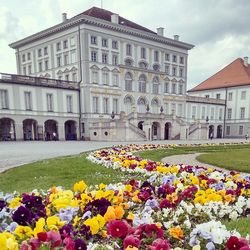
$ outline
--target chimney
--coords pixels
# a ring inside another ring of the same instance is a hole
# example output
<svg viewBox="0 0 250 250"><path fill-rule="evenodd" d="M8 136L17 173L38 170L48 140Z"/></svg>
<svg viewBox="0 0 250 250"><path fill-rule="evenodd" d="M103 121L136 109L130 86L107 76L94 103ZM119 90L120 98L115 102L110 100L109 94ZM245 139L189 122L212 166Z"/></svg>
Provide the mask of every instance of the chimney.
<svg viewBox="0 0 250 250"><path fill-rule="evenodd" d="M244 60L244 64L247 68L248 64L248 57L247 56L243 58Z"/></svg>
<svg viewBox="0 0 250 250"><path fill-rule="evenodd" d="M174 35L174 40L179 41L179 35Z"/></svg>
<svg viewBox="0 0 250 250"><path fill-rule="evenodd" d="M114 23L118 24L119 22L119 15L114 13L111 15L111 22Z"/></svg>
<svg viewBox="0 0 250 250"><path fill-rule="evenodd" d="M67 20L67 13L62 13L62 22L68 21Z"/></svg>
<svg viewBox="0 0 250 250"><path fill-rule="evenodd" d="M157 27L157 35L162 36L164 36L164 28L163 27L159 27L158 29Z"/></svg>

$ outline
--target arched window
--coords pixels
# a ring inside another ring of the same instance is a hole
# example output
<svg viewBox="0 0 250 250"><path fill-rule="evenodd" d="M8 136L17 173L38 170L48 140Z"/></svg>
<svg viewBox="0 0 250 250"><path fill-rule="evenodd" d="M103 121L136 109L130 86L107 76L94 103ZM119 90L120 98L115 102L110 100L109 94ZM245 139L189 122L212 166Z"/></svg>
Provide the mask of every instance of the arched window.
<svg viewBox="0 0 250 250"><path fill-rule="evenodd" d="M126 96L124 99L125 110L126 114L128 114L132 112L132 108L133 100L131 96Z"/></svg>
<svg viewBox="0 0 250 250"><path fill-rule="evenodd" d="M146 113L146 106L147 102L146 102L145 98L140 97L138 100L137 105L138 103L138 107L139 113Z"/></svg>
<svg viewBox="0 0 250 250"><path fill-rule="evenodd" d="M132 91L132 84L133 78L131 73L127 72L125 76L125 90L128 91Z"/></svg>
<svg viewBox="0 0 250 250"><path fill-rule="evenodd" d="M159 100L155 98L154 98L151 103L152 109L152 113L159 113L159 108L160 104L159 106Z"/></svg>
<svg viewBox="0 0 250 250"><path fill-rule="evenodd" d="M159 94L159 79L156 75L153 79L153 94Z"/></svg>
<svg viewBox="0 0 250 250"><path fill-rule="evenodd" d="M139 80L139 92L141 92L145 93L146 91L146 76L144 75L140 75Z"/></svg>

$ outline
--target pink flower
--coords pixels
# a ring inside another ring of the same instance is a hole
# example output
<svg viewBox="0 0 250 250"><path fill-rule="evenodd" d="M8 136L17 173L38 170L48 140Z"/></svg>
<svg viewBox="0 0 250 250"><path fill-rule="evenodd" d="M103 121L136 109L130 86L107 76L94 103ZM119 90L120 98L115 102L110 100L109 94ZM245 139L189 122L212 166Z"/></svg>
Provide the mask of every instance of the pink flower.
<svg viewBox="0 0 250 250"><path fill-rule="evenodd" d="M129 226L126 222L119 220L112 220L108 223L107 228L108 234L115 238L125 238L129 230Z"/></svg>
<svg viewBox="0 0 250 250"><path fill-rule="evenodd" d="M54 231L51 231L47 232L47 241L50 241L51 243L51 247L54 248L60 246L62 242L61 235L58 233Z"/></svg>
<svg viewBox="0 0 250 250"><path fill-rule="evenodd" d="M247 240L243 239L244 238L239 238L235 236L231 236L228 240L226 244L226 249L229 250L243 250L241 249L244 247L248 247L247 250L249 247L248 244ZM246 250L246 249L243 249L244 250Z"/></svg>
<svg viewBox="0 0 250 250"><path fill-rule="evenodd" d="M129 246L135 247L139 248L140 247L140 243L141 243L140 239L139 239L133 235L130 235L126 236L126 237L123 242L124 249L125 249Z"/></svg>
<svg viewBox="0 0 250 250"><path fill-rule="evenodd" d="M150 250L170 250L170 246L167 240L162 239L158 238L159 239L154 240L152 244L152 246L148 246L147 249Z"/></svg>
<svg viewBox="0 0 250 250"><path fill-rule="evenodd" d="M74 240L70 237L66 237L63 242L65 244L66 248L66 250L74 250L75 245Z"/></svg>

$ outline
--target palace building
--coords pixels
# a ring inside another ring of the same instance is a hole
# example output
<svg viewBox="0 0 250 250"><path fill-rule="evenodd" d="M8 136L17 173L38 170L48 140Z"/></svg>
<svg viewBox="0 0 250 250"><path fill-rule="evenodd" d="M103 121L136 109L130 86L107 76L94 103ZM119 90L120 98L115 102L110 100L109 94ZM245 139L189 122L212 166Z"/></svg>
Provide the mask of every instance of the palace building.
<svg viewBox="0 0 250 250"><path fill-rule="evenodd" d="M224 117L226 101L221 97L206 94L194 88L187 95L187 81L188 51L195 46L182 41L178 35L171 38L165 36L163 27L159 27L155 32L104 9L94 7L68 19L63 13L61 23L42 31L10 44L11 48L15 49L17 66L17 74L0 74L0 140L90 140L127 141L181 139L207 139L210 133L219 138L224 137L225 121Z"/></svg>

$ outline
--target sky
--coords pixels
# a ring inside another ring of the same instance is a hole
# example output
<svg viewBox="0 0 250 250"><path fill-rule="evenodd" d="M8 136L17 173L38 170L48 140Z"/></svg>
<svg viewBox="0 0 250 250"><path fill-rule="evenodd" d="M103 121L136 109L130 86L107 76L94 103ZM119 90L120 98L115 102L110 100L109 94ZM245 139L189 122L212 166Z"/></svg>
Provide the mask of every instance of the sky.
<svg viewBox="0 0 250 250"><path fill-rule="evenodd" d="M69 18L82 12L94 6L103 8L118 14L123 17L146 27L154 31L159 27L163 27L165 36L171 38L178 33L181 41L196 45L193 49L189 51L188 72L188 77L187 81L189 89L200 83L239 57L249 56L250 62L250 0L158 0L0 0L0 72L9 73L16 73L16 68L15 51L8 46L10 43L55 25L61 22L61 13L66 12Z"/></svg>

